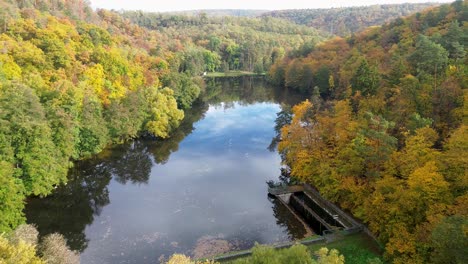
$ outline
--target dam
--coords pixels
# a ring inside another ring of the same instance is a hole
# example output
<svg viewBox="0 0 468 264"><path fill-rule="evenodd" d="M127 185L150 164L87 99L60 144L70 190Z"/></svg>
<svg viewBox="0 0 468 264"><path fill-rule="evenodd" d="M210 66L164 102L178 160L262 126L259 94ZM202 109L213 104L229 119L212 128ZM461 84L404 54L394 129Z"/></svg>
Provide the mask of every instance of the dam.
<svg viewBox="0 0 468 264"><path fill-rule="evenodd" d="M280 186L270 187L268 190L269 195L276 197L282 203L302 222L306 224L318 235L326 235L339 232L348 234L358 232L362 230L362 225L345 212L335 205L322 197L319 192L310 185L304 184L305 185Z"/></svg>

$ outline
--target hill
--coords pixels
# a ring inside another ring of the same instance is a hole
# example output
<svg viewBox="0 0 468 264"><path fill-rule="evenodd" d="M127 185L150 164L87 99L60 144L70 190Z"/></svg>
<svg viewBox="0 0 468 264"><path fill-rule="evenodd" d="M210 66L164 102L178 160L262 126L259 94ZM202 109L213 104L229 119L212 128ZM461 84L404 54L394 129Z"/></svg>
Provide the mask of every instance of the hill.
<svg viewBox="0 0 468 264"><path fill-rule="evenodd" d="M467 252L465 228L468 222L468 185L467 178L468 164L467 109L466 104L468 80L467 54L468 40L468 5L466 1L457 1L451 4L429 9L406 18L400 18L380 27L372 27L347 38L337 37L318 45L306 56L289 56L274 65L268 74L271 81L291 89L297 89L310 95L312 99L293 107L292 121L281 129L279 148L293 178L312 184L327 198L338 203L364 221L385 247L385 256L390 263L462 263ZM284 122L287 112L279 115L278 124Z"/></svg>
<svg viewBox="0 0 468 264"><path fill-rule="evenodd" d="M167 12L163 12L163 14L178 15L184 15L191 16L204 15L218 17L228 16L239 17L257 17L265 13L270 11L266 10L262 10L244 9L203 9L201 10L193 10L181 11Z"/></svg>
<svg viewBox="0 0 468 264"><path fill-rule="evenodd" d="M271 11L261 14L261 16L270 17L283 18L301 25L306 25L335 35L346 36L363 30L368 27L382 25L390 20L409 15L423 10L430 7L434 7L440 4L434 3L408 4L384 5L378 5L354 7L323 9L304 9Z"/></svg>
<svg viewBox="0 0 468 264"><path fill-rule="evenodd" d="M268 17L258 18L236 17L214 17L203 15L175 15L160 13L148 13L137 11L128 11L120 13L123 17L140 26L151 30L155 30L168 37L175 49L181 45L194 48L187 49L187 56L192 58L192 62L201 60L196 58L205 50L215 54L214 63L209 71L223 71L236 70L262 72L268 70L271 64L291 50L310 47L323 40L328 36L312 28L295 24L285 20ZM182 65L191 69L193 65ZM198 68L203 65L199 64Z"/></svg>

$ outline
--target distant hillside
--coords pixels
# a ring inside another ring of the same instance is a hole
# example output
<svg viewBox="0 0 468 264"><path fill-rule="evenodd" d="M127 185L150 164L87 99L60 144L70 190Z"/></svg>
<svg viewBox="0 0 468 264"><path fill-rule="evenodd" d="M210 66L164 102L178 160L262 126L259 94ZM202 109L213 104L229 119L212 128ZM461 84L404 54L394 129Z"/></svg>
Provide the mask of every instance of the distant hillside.
<svg viewBox="0 0 468 264"><path fill-rule="evenodd" d="M127 11L119 13L122 17L142 27L156 31L165 36L173 42L172 49L182 46L186 47L181 55L186 63L180 63L179 69L192 69L196 68L195 72L240 70L261 72L268 71L271 65L290 51L297 50L305 54L316 44L326 39L327 35L315 29L302 25L298 25L288 20L269 17L258 18L225 16L221 17L206 15L207 14L193 15L143 12L139 11ZM203 64L203 52L213 55L214 64L206 69ZM198 66L194 67L194 61L199 61Z"/></svg>
<svg viewBox="0 0 468 264"><path fill-rule="evenodd" d="M436 6L441 5L438 3L423 3L419 4L380 5L362 7L333 8L331 9L306 9L284 10L268 12L262 14L261 16L268 16L286 19L294 22L298 24L305 25L340 36L346 36L352 33L360 31L368 27L382 24L398 17L405 16L415 13L432 6Z"/></svg>
<svg viewBox="0 0 468 264"><path fill-rule="evenodd" d="M164 14L187 15L199 15L204 14L208 16L219 17L225 16L246 17L256 17L271 11L267 10L258 10L236 9L206 9L204 10L192 10L182 11L168 12L164 12Z"/></svg>

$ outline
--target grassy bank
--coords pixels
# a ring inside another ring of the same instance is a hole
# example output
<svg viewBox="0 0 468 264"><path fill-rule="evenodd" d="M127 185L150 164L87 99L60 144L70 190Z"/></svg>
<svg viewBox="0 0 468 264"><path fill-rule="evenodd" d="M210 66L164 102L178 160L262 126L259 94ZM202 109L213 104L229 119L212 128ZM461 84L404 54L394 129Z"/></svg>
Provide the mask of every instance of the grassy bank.
<svg viewBox="0 0 468 264"><path fill-rule="evenodd" d="M323 247L330 249L337 249L341 254L345 256L345 264L356 264L367 263L368 259L381 258L382 256L382 251L379 247L373 240L363 233L359 233L339 238L338 240L331 242L326 242L307 245L308 250L312 254L318 250ZM252 258L249 256L234 259L221 262L224 263L234 263L236 260L246 258ZM281 252L282 249L278 250Z"/></svg>
<svg viewBox="0 0 468 264"><path fill-rule="evenodd" d="M259 74L254 72L244 71L230 71L228 72L207 72L207 74L203 77L232 77L249 76L263 76L266 74Z"/></svg>

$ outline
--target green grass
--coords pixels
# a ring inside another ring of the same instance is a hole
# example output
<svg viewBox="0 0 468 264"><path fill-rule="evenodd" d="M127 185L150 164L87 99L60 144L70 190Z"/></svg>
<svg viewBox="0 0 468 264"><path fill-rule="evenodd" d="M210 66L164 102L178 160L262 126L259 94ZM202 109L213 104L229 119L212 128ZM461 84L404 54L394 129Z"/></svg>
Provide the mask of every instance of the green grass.
<svg viewBox="0 0 468 264"><path fill-rule="evenodd" d="M258 74L253 72L243 71L230 71L228 72L206 72L208 73L204 76L207 77L232 77L249 76L260 76L265 74Z"/></svg>
<svg viewBox="0 0 468 264"><path fill-rule="evenodd" d="M356 264L367 263L367 259L378 258L382 258L382 251L377 244L373 240L363 233L355 234L343 237L343 239L328 243L322 243L309 245L307 246L310 252L312 253L318 250L323 247L327 247L329 249L337 249L341 254L345 256L345 264Z"/></svg>
<svg viewBox="0 0 468 264"><path fill-rule="evenodd" d="M366 264L369 259L378 258L382 259L382 251L380 248L373 240L363 233L356 234L345 236L333 242L327 243L326 242L313 244L307 246L311 254L319 250L320 248L325 247L329 249L337 249L341 254L345 256L345 264ZM221 263L233 263L236 259L224 261ZM313 238L314 237L303 239L304 240ZM248 256L244 258L251 258Z"/></svg>

